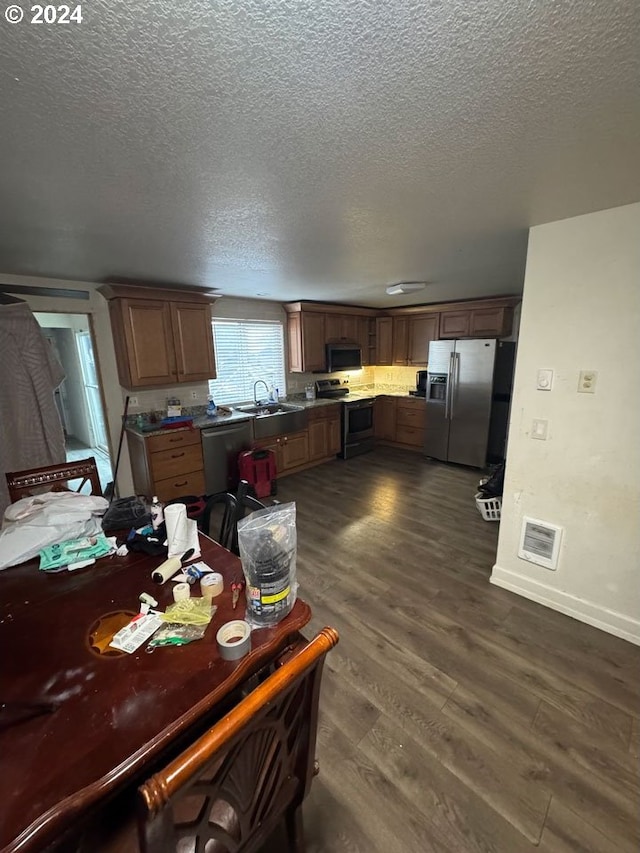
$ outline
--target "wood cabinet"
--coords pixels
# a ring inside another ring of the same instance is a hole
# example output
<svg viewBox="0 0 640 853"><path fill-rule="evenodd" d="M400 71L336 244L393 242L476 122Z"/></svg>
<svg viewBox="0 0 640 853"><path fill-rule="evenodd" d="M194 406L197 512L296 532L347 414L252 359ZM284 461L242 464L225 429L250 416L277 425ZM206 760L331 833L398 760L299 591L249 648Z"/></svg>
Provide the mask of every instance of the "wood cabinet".
<svg viewBox="0 0 640 853"><path fill-rule="evenodd" d="M408 342L408 316L394 316L392 319L392 363L395 365L406 365L408 356L407 354Z"/></svg>
<svg viewBox="0 0 640 853"><path fill-rule="evenodd" d="M326 342L337 341L346 341L353 342L358 341L359 337L358 323L359 319L358 315L326 313L325 318L325 330Z"/></svg>
<svg viewBox="0 0 640 853"><path fill-rule="evenodd" d="M372 364L374 356L375 334L371 334L371 330L374 326L374 309L355 308L350 311L337 311L334 306L327 305L325 312L319 303L307 303L299 302L284 304L287 315L287 329L290 372L322 372L326 370L326 343L331 342L346 342L359 343L362 351L362 365Z"/></svg>
<svg viewBox="0 0 640 853"><path fill-rule="evenodd" d="M211 307L212 299L199 294L111 285L106 285L99 290L108 300L119 378L122 387L132 389L208 380L216 377L212 330Z"/></svg>
<svg viewBox="0 0 640 853"><path fill-rule="evenodd" d="M398 398L396 412L396 441L403 444L422 449L424 444L426 421L426 404L425 399Z"/></svg>
<svg viewBox="0 0 640 853"><path fill-rule="evenodd" d="M287 314L287 325L289 356L289 372L301 372L324 371L326 367L325 334L325 315L321 313L307 312L301 311Z"/></svg>
<svg viewBox="0 0 640 853"><path fill-rule="evenodd" d="M376 363L376 322L374 318L364 317L358 318L358 341L360 344L362 355L362 362L363 366L371 365Z"/></svg>
<svg viewBox="0 0 640 853"><path fill-rule="evenodd" d="M380 317L376 319L376 365L388 365L392 364L393 352L393 317Z"/></svg>
<svg viewBox="0 0 640 853"><path fill-rule="evenodd" d="M377 398L375 402L374 419L374 428L376 439L401 445L414 449L423 449L426 420L426 405L424 399L405 397L382 396Z"/></svg>
<svg viewBox="0 0 640 853"><path fill-rule="evenodd" d="M199 430L182 430L180 431L168 431L164 434L145 436L129 430L127 435L135 492L150 498L156 494L163 502L187 495L204 495L205 487L201 436Z"/></svg>
<svg viewBox="0 0 640 853"><path fill-rule="evenodd" d="M396 397L376 397L374 408L374 433L376 438L387 441L395 441L396 431Z"/></svg>
<svg viewBox="0 0 640 853"><path fill-rule="evenodd" d="M513 307L502 305L451 310L440 312L440 321L439 334L440 338L489 337L505 337L511 335L513 320Z"/></svg>
<svg viewBox="0 0 640 853"><path fill-rule="evenodd" d="M308 411L309 455L310 461L334 456L341 451L341 409L339 405L333 405L315 408Z"/></svg>
<svg viewBox="0 0 640 853"><path fill-rule="evenodd" d="M439 314L424 314L426 315L410 316L408 324L408 341L407 364L426 367L428 358L429 345L431 341L438 340Z"/></svg>
<svg viewBox="0 0 640 853"><path fill-rule="evenodd" d="M270 450L275 453L277 472L279 476L306 465L309 461L309 437L307 429L299 432L254 441L254 447Z"/></svg>

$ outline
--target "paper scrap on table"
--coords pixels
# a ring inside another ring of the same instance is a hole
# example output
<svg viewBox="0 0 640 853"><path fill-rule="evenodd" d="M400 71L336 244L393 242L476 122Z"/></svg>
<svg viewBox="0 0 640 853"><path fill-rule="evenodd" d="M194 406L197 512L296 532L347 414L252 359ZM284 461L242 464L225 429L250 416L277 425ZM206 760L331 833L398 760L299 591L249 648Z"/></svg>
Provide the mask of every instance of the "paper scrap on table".
<svg viewBox="0 0 640 853"><path fill-rule="evenodd" d="M155 613L140 614L134 618L131 622L116 633L109 644L112 647L129 654L135 652L142 644L147 641L163 623L162 618Z"/></svg>
<svg viewBox="0 0 640 853"><path fill-rule="evenodd" d="M200 557L200 551L198 537L198 531L196 521L188 518L185 504L171 504L165 508L164 514L167 534L168 557L181 556L189 550L193 549L192 558Z"/></svg>

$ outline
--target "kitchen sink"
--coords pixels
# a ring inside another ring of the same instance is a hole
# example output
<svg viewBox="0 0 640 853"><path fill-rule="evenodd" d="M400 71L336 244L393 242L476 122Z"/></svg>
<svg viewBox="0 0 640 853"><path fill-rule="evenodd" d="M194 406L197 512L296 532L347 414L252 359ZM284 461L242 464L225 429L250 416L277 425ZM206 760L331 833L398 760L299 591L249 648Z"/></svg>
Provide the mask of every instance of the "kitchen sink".
<svg viewBox="0 0 640 853"><path fill-rule="evenodd" d="M307 425L307 413L304 407L281 403L266 403L264 404L235 406L235 410L242 413L254 415L254 435L256 439L274 436L305 429Z"/></svg>

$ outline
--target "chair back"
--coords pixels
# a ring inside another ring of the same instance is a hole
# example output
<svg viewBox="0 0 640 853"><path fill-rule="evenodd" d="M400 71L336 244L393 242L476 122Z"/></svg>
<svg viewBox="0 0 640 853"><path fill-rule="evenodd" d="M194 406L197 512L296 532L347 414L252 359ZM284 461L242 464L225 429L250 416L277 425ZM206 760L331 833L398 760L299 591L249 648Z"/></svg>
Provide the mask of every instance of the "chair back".
<svg viewBox="0 0 640 853"><path fill-rule="evenodd" d="M88 481L91 485L91 494L102 497L102 492L95 457L90 457L86 459L48 466L7 473L6 478L10 499L13 503L22 498L46 491L80 491ZM70 488L69 481L81 480L77 488Z"/></svg>
<svg viewBox="0 0 640 853"><path fill-rule="evenodd" d="M156 774L140 788L139 835L142 853L164 853L188 850L216 853L250 853L259 849L283 818L300 820L300 807L309 789L314 770L316 730L321 676L325 655L339 640L334 628L324 628L315 638L268 677L230 712L162 771Z"/></svg>
<svg viewBox="0 0 640 853"><path fill-rule="evenodd" d="M225 492L216 493L207 497L205 507L199 521L199 527L206 535L210 535L211 515L216 506L222 504L224 508L218 541L221 545L234 553L239 554L237 526L238 521L244 517L247 512L266 508L266 505L248 493L249 483L241 479L235 496Z"/></svg>
<svg viewBox="0 0 640 853"><path fill-rule="evenodd" d="M236 536L236 530L237 502L235 496L226 492L219 492L207 497L205 507L198 521L198 528L209 537L210 533L211 519L214 508L222 506L222 515L218 537L216 541L226 549L231 550Z"/></svg>

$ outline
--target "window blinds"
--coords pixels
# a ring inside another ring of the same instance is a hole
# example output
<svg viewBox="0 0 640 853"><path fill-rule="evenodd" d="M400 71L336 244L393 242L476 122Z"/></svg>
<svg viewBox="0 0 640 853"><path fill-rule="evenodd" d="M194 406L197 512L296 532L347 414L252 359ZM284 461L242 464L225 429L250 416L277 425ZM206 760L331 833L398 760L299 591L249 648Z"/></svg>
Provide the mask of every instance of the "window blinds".
<svg viewBox="0 0 640 853"><path fill-rule="evenodd" d="M286 394L283 329L282 324L276 321L249 321L214 319L212 323L215 351L217 379L209 381L210 391L217 405L252 400L254 392L254 383L260 379L278 389L281 394ZM264 386L258 386L259 399L265 399L266 393Z"/></svg>

